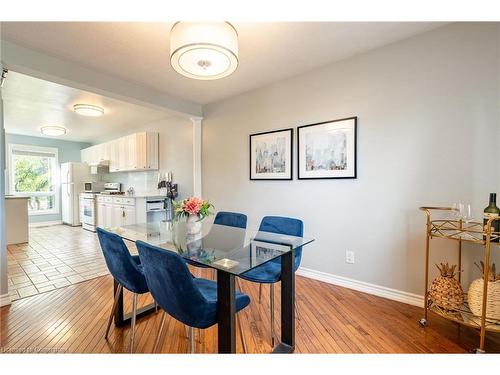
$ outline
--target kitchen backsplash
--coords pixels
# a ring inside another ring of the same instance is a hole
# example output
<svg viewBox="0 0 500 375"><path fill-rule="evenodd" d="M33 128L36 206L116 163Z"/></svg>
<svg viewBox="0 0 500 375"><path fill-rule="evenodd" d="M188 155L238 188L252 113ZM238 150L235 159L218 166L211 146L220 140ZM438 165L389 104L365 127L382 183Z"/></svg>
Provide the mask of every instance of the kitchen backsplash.
<svg viewBox="0 0 500 375"><path fill-rule="evenodd" d="M122 191L126 192L132 186L136 195L164 195L163 191L157 189L158 177L158 171L145 171L143 172L120 172L99 174L99 180L106 182L120 182L122 185Z"/></svg>

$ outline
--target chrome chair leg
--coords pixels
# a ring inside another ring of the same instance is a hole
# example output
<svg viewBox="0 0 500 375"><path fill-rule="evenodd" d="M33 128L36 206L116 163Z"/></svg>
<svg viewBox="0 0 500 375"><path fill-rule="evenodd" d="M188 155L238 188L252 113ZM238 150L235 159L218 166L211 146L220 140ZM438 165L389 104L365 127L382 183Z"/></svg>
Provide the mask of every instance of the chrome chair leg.
<svg viewBox="0 0 500 375"><path fill-rule="evenodd" d="M110 316L109 317L109 318L105 335L105 339L109 338L108 337L109 332L114 316L118 303L118 299L123 288L121 284L118 284L118 286L114 297L114 301Z"/></svg>
<svg viewBox="0 0 500 375"><path fill-rule="evenodd" d="M261 303L262 289L262 284L259 284L259 294L258 301L259 299L259 304Z"/></svg>
<svg viewBox="0 0 500 375"><path fill-rule="evenodd" d="M134 351L135 330L136 321L137 303L137 294L133 292L133 303L131 321L131 329L130 348L130 353L133 353Z"/></svg>
<svg viewBox="0 0 500 375"><path fill-rule="evenodd" d="M270 284L270 300L271 320L271 338L272 346L274 349L275 344L275 340L274 323L274 284Z"/></svg>
<svg viewBox="0 0 500 375"><path fill-rule="evenodd" d="M156 301L154 301L155 311L156 314L158 311L158 305Z"/></svg>
<svg viewBox="0 0 500 375"><path fill-rule="evenodd" d="M189 327L189 352L192 354L196 353L195 352L195 344L194 333L194 329L193 327Z"/></svg>
<svg viewBox="0 0 500 375"><path fill-rule="evenodd" d="M243 349L244 351L244 353L248 353L247 348L245 337L244 337L241 323L241 319L239 315L238 313L236 317L239 331ZM242 292L242 288L241 287L239 278L236 278L236 280L237 286L240 292Z"/></svg>
<svg viewBox="0 0 500 375"><path fill-rule="evenodd" d="M153 353L156 353L157 351L157 347L158 347L163 330L166 316L166 312L164 310L163 313L161 320L159 329L155 343L153 349Z"/></svg>

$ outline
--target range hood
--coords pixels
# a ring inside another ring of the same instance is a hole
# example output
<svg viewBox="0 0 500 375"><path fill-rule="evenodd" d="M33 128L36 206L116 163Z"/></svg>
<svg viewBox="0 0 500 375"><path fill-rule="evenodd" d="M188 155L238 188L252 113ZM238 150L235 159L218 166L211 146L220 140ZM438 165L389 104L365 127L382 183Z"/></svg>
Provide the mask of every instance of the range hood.
<svg viewBox="0 0 500 375"><path fill-rule="evenodd" d="M110 163L110 161L108 160L100 160L100 161L88 163L89 166L92 167L109 167Z"/></svg>
<svg viewBox="0 0 500 375"><path fill-rule="evenodd" d="M90 168L90 173L94 175L96 175L100 173L109 173L109 164L110 164L109 160L101 160L98 162L88 163L88 164Z"/></svg>

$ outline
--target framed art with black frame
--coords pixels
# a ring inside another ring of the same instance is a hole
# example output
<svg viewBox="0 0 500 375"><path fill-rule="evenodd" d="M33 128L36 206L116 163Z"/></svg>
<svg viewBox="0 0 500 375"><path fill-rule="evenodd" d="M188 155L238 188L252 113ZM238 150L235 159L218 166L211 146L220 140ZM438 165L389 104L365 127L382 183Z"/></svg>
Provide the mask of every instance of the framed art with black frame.
<svg viewBox="0 0 500 375"><path fill-rule="evenodd" d="M260 133L250 135L250 180L293 180L293 128L286 129Z"/></svg>
<svg viewBox="0 0 500 375"><path fill-rule="evenodd" d="M317 123L298 127L297 139L298 153L298 179L357 179L357 117L350 117L341 119Z"/></svg>

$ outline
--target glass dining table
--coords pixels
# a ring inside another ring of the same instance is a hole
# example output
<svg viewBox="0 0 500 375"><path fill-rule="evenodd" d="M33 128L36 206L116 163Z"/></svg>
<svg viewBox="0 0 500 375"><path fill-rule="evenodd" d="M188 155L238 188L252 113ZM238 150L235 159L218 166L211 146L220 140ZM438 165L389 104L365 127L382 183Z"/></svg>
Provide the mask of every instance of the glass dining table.
<svg viewBox="0 0 500 375"><path fill-rule="evenodd" d="M160 221L107 228L106 229L126 240L135 242L139 240L177 253L194 265L205 266L216 270L217 278L218 312L218 353L236 353L235 308L235 278L273 259L281 258L281 341L273 348L273 353L292 353L295 345L295 277L294 264L295 250L314 241L314 239L239 228L203 222L196 228L188 227L184 221L163 222ZM127 324L130 319L123 311L123 295L120 295L114 321L117 326ZM155 310L153 304L138 311L138 318ZM118 285L115 280L115 292Z"/></svg>

